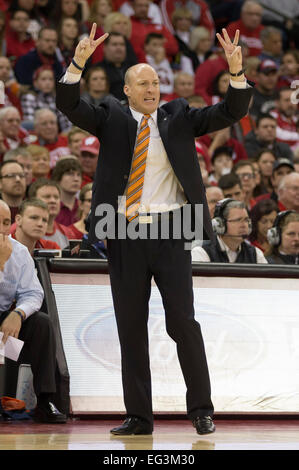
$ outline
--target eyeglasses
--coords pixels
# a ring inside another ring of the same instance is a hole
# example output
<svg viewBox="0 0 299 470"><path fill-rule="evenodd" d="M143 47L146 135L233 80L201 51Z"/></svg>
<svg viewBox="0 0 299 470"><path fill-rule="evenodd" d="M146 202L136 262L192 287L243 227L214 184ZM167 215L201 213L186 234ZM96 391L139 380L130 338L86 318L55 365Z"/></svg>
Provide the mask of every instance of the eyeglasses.
<svg viewBox="0 0 299 470"><path fill-rule="evenodd" d="M25 174L23 173L10 173L12 174L8 174L6 175L0 176L1 179L7 178L8 179L12 179L10 180L19 178L21 179L25 178Z"/></svg>
<svg viewBox="0 0 299 470"><path fill-rule="evenodd" d="M235 223L239 223L246 222L248 225L251 221L252 220L248 217L244 217L244 218L231 219L227 219L227 222Z"/></svg>
<svg viewBox="0 0 299 470"><path fill-rule="evenodd" d="M239 173L238 175L241 180L246 179L253 179L255 177L254 173Z"/></svg>

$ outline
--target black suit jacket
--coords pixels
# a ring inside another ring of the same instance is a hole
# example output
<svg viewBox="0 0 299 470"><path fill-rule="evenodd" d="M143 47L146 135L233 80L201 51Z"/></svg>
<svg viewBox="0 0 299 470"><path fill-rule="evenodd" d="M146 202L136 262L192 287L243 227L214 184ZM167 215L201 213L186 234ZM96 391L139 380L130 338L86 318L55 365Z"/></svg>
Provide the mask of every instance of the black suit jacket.
<svg viewBox="0 0 299 470"><path fill-rule="evenodd" d="M59 110L66 114L73 124L85 130L98 137L101 145L97 168L93 187L92 212L89 236L91 241L96 240L95 227L99 218L95 214L96 207L100 204L111 204L117 212L118 202L118 197L124 194L130 171L137 130L137 122L132 116L129 108L121 105L118 100L112 97L105 97L99 106L91 105L80 99L80 84L64 84L59 82L57 86L56 103ZM187 102L183 99L174 100L158 108L157 120L161 138L171 165L175 174L183 188L186 197L193 208L195 204L203 204L203 225L204 237L209 240L214 238L206 197L199 164L195 148L195 137L227 127L239 120L247 113L249 103L252 92L252 88L238 90L230 86L225 98L221 103L202 109L190 108Z"/></svg>

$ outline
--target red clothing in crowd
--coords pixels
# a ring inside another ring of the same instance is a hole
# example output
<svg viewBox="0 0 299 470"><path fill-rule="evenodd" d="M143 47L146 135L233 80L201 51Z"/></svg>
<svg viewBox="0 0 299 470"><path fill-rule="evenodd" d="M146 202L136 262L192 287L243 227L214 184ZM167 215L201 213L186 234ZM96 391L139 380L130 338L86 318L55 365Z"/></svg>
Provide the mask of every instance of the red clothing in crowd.
<svg viewBox="0 0 299 470"><path fill-rule="evenodd" d="M174 37L166 27L162 25L154 24L150 23L150 20L144 21L139 19L134 16L131 16L132 30L130 41L132 45L139 62L146 62L145 58L144 47L144 43L147 35L153 32L161 34L166 38L164 46L168 57L170 60L178 51L178 45L176 40Z"/></svg>
<svg viewBox="0 0 299 470"><path fill-rule="evenodd" d="M55 249L60 250L60 248L58 244L48 240L40 239L36 241L35 248L36 249ZM15 233L16 229L13 231L11 231L11 234L12 238L16 239Z"/></svg>
<svg viewBox="0 0 299 470"><path fill-rule="evenodd" d="M60 224L61 224L67 227L78 221L78 210L79 204L77 199L76 198L74 205L74 206L71 211L61 200L61 208L59 213L55 220Z"/></svg>
<svg viewBox="0 0 299 470"><path fill-rule="evenodd" d="M248 158L246 151L243 145L237 140L233 138L231 138L226 141L224 145L228 147L232 148L233 152L232 159L233 157L233 162L234 164L238 162L239 160L243 160ZM198 138L197 140L202 143L206 145L209 148L212 142L212 138L208 135L204 135L204 136Z"/></svg>
<svg viewBox="0 0 299 470"><path fill-rule="evenodd" d="M192 11L192 15L195 25L205 26L211 33L211 37L214 37L215 33L215 28L214 21L212 17L210 12L209 7L205 1L201 0L192 0L192 2L189 0L161 0L160 6L164 23L169 30L174 34L171 18L174 10L178 8L182 8L186 7Z"/></svg>
<svg viewBox="0 0 299 470"><path fill-rule="evenodd" d="M6 56L11 59L12 67L16 61L19 57L28 53L31 49L35 48L35 42L29 33L27 33L27 38L21 42L18 37L18 35L15 31L9 30L6 34Z"/></svg>
<svg viewBox="0 0 299 470"><path fill-rule="evenodd" d="M276 130L276 137L277 141L287 143L291 148L295 148L298 144L299 139L299 135L297 131L297 120L295 116L291 118L285 117L282 113L277 110L274 110L269 112L276 120L277 125Z"/></svg>
<svg viewBox="0 0 299 470"><path fill-rule="evenodd" d="M69 231L69 235L68 238L71 239L77 240L81 240L84 234L84 233L79 230L73 224L68 227Z"/></svg>
<svg viewBox="0 0 299 470"><path fill-rule="evenodd" d="M33 144L42 146L48 149L49 150L50 158L50 168L54 168L57 162L62 156L66 156L71 154L70 150L68 147L68 140L66 136L62 135L58 135L58 136L57 140L53 143L48 143L50 144L44 143L41 139L40 141L36 135L36 140L32 142Z"/></svg>
<svg viewBox="0 0 299 470"><path fill-rule="evenodd" d="M260 34L264 26L262 25L258 26L255 30L249 30L244 24L242 20L240 19L229 24L226 28L230 38L234 38L235 33L238 28L240 31L240 39L246 43L249 49L249 56L258 56L262 51L263 46L260 38Z"/></svg>
<svg viewBox="0 0 299 470"><path fill-rule="evenodd" d="M211 103L213 92L212 86L214 80L219 73L224 70L228 70L228 64L225 58L220 54L217 58L210 58L205 61L196 69L195 78L195 94L202 96L208 105L212 104Z"/></svg>
<svg viewBox="0 0 299 470"><path fill-rule="evenodd" d="M6 137L4 139L4 145L6 146L7 150L14 149L21 146L26 146L30 144L31 142L30 136L26 129L20 127L17 139L13 139Z"/></svg>
<svg viewBox="0 0 299 470"><path fill-rule="evenodd" d="M82 173L82 181L81 188L87 184L92 183L93 183L93 179L86 174L84 173Z"/></svg>

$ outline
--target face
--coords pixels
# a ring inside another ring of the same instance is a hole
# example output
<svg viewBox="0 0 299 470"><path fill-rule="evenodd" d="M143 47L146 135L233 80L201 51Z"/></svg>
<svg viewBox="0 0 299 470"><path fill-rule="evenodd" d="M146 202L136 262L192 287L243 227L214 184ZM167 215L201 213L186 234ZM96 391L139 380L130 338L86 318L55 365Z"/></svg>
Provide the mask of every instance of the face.
<svg viewBox="0 0 299 470"><path fill-rule="evenodd" d="M49 211L49 215L53 217L55 217L59 214L60 210L60 194L58 189L54 186L48 186L48 185L42 187L38 189L36 193L36 197L47 203Z"/></svg>
<svg viewBox="0 0 299 470"><path fill-rule="evenodd" d="M267 239L267 233L270 228L274 226L273 225L277 215L277 211L273 211L270 213L262 216L259 221L258 220L257 227L258 235L265 239Z"/></svg>
<svg viewBox="0 0 299 470"><path fill-rule="evenodd" d="M225 189L223 189L224 198L230 198L243 202L245 197L244 191L241 188L239 184L237 184L231 188Z"/></svg>
<svg viewBox="0 0 299 470"><path fill-rule="evenodd" d="M259 72L257 77L258 85L260 88L266 92L273 92L276 88L277 83L279 74L278 75L278 71L272 71L265 73Z"/></svg>
<svg viewBox="0 0 299 470"><path fill-rule="evenodd" d="M81 164L83 172L84 173L91 177L93 177L95 173L97 165L98 157L98 155L92 154L93 153L83 151L80 154L79 160Z"/></svg>
<svg viewBox="0 0 299 470"><path fill-rule="evenodd" d="M1 122L1 129L4 135L9 138L14 139L18 139L19 130L21 121L21 118L19 113L17 109L13 109L15 110L9 110L3 118Z"/></svg>
<svg viewBox="0 0 299 470"><path fill-rule="evenodd" d="M229 211L228 216L226 220L227 225L227 229L226 236L232 236L236 237L248 234L249 230L249 223L250 219L246 209L236 208L231 208Z"/></svg>
<svg viewBox="0 0 299 470"><path fill-rule="evenodd" d="M148 18L149 0L134 0L133 5L135 16L140 19L146 19Z"/></svg>
<svg viewBox="0 0 299 470"><path fill-rule="evenodd" d="M258 5L253 5L248 4L250 5L246 5L246 7L241 13L241 18L243 22L247 28L253 30L257 28L261 23L262 17L262 8Z"/></svg>
<svg viewBox="0 0 299 470"><path fill-rule="evenodd" d="M125 18L120 18L118 19L114 21L116 22L113 23L111 31L116 32L117 32L124 35L124 36L128 36L129 32L129 24L127 19Z"/></svg>
<svg viewBox="0 0 299 470"><path fill-rule="evenodd" d="M230 173L231 170L233 166L233 162L231 157L227 155L223 154L224 155L218 155L215 159L213 165L213 169L217 177Z"/></svg>
<svg viewBox="0 0 299 470"><path fill-rule="evenodd" d="M24 210L23 215L18 214L15 219L17 227L22 231L24 235L31 239L36 240L44 237L46 233L48 222L49 215L47 210L38 207L30 206Z"/></svg>
<svg viewBox="0 0 299 470"><path fill-rule="evenodd" d="M103 92L103 93L107 91L107 82L105 72L100 70L98 70L91 73L88 83L88 87L90 92Z"/></svg>
<svg viewBox="0 0 299 470"><path fill-rule="evenodd" d="M283 57L282 62L284 70L284 74L285 73L292 76L297 74L299 68L299 64L297 62L295 58L292 54L285 54Z"/></svg>
<svg viewBox="0 0 299 470"><path fill-rule="evenodd" d="M245 193L249 193L253 191L255 187L256 183L255 180L255 176L252 168L248 165L249 166L245 165L237 169L236 173L239 177L241 181L242 185L242 187Z"/></svg>
<svg viewBox="0 0 299 470"><path fill-rule="evenodd" d="M192 22L191 18L186 18L182 17L184 18L178 18L176 21L176 30L179 31L186 32L190 31L190 28L192 24Z"/></svg>
<svg viewBox="0 0 299 470"><path fill-rule="evenodd" d="M216 205L219 200L223 199L223 193L220 188L214 187L210 187L206 189L206 196L210 214L211 218L213 218Z"/></svg>
<svg viewBox="0 0 299 470"><path fill-rule="evenodd" d="M31 11L29 10L33 9L35 0L19 0L18 3L18 4L21 9L26 9L24 10Z"/></svg>
<svg viewBox="0 0 299 470"><path fill-rule="evenodd" d="M131 70L128 82L124 87L124 92L128 98L130 106L137 111L144 114L151 114L158 108L160 97L159 79L157 74L153 68L147 65L140 65Z"/></svg>
<svg viewBox="0 0 299 470"><path fill-rule="evenodd" d="M121 63L125 60L126 56L126 47L124 38L120 36L113 36L109 41L109 43L104 44L104 54L106 59L114 63Z"/></svg>
<svg viewBox="0 0 299 470"><path fill-rule="evenodd" d="M16 159L18 163L19 163L23 166L25 177L26 186L28 186L31 184L32 180L32 158L30 154L30 156L18 155Z"/></svg>
<svg viewBox="0 0 299 470"><path fill-rule="evenodd" d="M29 26L30 20L29 15L24 11L18 11L10 22L11 29L18 33L22 33L27 32Z"/></svg>
<svg viewBox="0 0 299 470"><path fill-rule="evenodd" d="M283 203L287 209L299 211L299 174L293 173L286 177L285 185L283 189L279 191L279 198Z"/></svg>
<svg viewBox="0 0 299 470"><path fill-rule="evenodd" d="M7 194L7 196L14 197L20 197L20 198L24 197L26 190L26 186L25 173L22 167L17 163L7 163L1 170L1 180L0 178L1 191L3 194Z"/></svg>
<svg viewBox="0 0 299 470"><path fill-rule="evenodd" d="M275 140L276 136L276 121L272 119L265 118L260 121L258 126L255 131L257 136L259 140L267 143L272 142Z"/></svg>
<svg viewBox="0 0 299 470"><path fill-rule="evenodd" d="M91 207L92 195L92 190L88 191L84 194L84 199L83 201L79 201L79 205L80 209L82 212L82 218L86 218L89 213Z"/></svg>
<svg viewBox="0 0 299 470"><path fill-rule="evenodd" d="M8 236L10 234L11 222L11 214L9 208L4 205L5 204L0 204L0 234Z"/></svg>
<svg viewBox="0 0 299 470"><path fill-rule="evenodd" d="M71 154L75 155L75 156L79 157L81 153L80 150L81 145L83 140L86 136L86 134L79 132L75 133L77 134L73 134L69 142L69 149L71 150Z"/></svg>
<svg viewBox="0 0 299 470"><path fill-rule="evenodd" d="M297 255L299 252L299 222L290 222L283 228L282 233L282 237L281 235L282 241L280 247L280 251L281 251L286 254L293 255Z"/></svg>
<svg viewBox="0 0 299 470"><path fill-rule="evenodd" d="M175 87L174 87L176 92L180 97L187 98L193 95L194 93L194 78L191 76L186 75L180 77L176 80Z"/></svg>
<svg viewBox="0 0 299 470"><path fill-rule="evenodd" d="M45 55L52 56L54 55L56 47L57 47L57 35L56 31L49 30L45 30L42 34L41 38L38 39L36 43L37 48L39 52Z"/></svg>
<svg viewBox="0 0 299 470"><path fill-rule="evenodd" d="M55 83L54 76L53 72L50 70L45 70L41 72L40 72L38 76L37 80L34 81L34 87L44 93L50 93L54 91L54 87Z"/></svg>
<svg viewBox="0 0 299 470"><path fill-rule="evenodd" d="M4 83L9 79L11 68L9 60L5 57L0 57L0 80L4 82Z"/></svg>
<svg viewBox="0 0 299 470"><path fill-rule="evenodd" d="M44 152L41 152L41 153L32 157L32 172L34 177L36 178L43 177L47 177L50 171L50 161L49 154Z"/></svg>
<svg viewBox="0 0 299 470"><path fill-rule="evenodd" d="M154 38L153 37L147 45L145 45L145 49L146 53L154 57L156 56L156 54L160 52L161 48L165 47L164 46L164 39Z"/></svg>
<svg viewBox="0 0 299 470"><path fill-rule="evenodd" d="M97 14L100 16L104 16L104 17L108 15L112 10L110 3L106 0L98 0L97 10Z"/></svg>
<svg viewBox="0 0 299 470"><path fill-rule="evenodd" d="M61 5L62 11L65 16L72 16L76 13L78 4L78 0L62 0Z"/></svg>
<svg viewBox="0 0 299 470"><path fill-rule="evenodd" d="M292 173L293 170L289 167L287 166L282 166L275 170L274 172L271 179L271 182L274 189L277 189L282 178L287 175L291 173Z"/></svg>
<svg viewBox="0 0 299 470"><path fill-rule="evenodd" d="M39 120L35 127L36 132L40 138L50 143L56 141L58 134L58 130L57 119L55 115L51 112L47 111L40 115Z"/></svg>
<svg viewBox="0 0 299 470"><path fill-rule="evenodd" d="M269 152L264 152L259 159L258 163L262 176L267 177L271 177L273 170L273 165L275 161L275 158L273 154Z"/></svg>
<svg viewBox="0 0 299 470"><path fill-rule="evenodd" d="M297 112L297 104L293 103L292 104L291 97L294 91L291 89L287 90L285 90L280 93L280 97L278 101L278 105L279 109L285 116L290 118L291 117L295 116Z"/></svg>
<svg viewBox="0 0 299 470"><path fill-rule="evenodd" d="M212 41L210 37L208 35L207 37L200 39L197 44L196 51L199 54L204 54L210 50L212 46Z"/></svg>
<svg viewBox="0 0 299 470"><path fill-rule="evenodd" d="M77 21L71 18L66 18L63 22L62 26L61 31L62 36L64 36L70 39L74 39L77 37L78 33L78 26Z"/></svg>
<svg viewBox="0 0 299 470"><path fill-rule="evenodd" d="M220 94L225 94L228 88L230 81L230 76L229 74L226 74L222 75L218 82L218 87Z"/></svg>
<svg viewBox="0 0 299 470"><path fill-rule="evenodd" d="M281 54L282 50L282 39L281 34L277 33L272 33L264 43L264 49L268 51L274 56L278 56Z"/></svg>
<svg viewBox="0 0 299 470"><path fill-rule="evenodd" d="M62 178L59 183L61 189L67 193L72 194L72 195L77 193L80 189L82 181L82 176L80 172L75 170L71 170L63 174Z"/></svg>

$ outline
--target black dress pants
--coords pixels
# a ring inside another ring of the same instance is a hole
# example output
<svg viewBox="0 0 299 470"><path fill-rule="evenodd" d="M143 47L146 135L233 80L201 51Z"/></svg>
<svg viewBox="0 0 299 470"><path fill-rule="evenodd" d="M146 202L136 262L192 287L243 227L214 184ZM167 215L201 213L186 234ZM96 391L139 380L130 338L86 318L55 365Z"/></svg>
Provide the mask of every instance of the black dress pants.
<svg viewBox="0 0 299 470"><path fill-rule="evenodd" d="M194 317L191 252L184 249L184 240L141 239L133 240L128 239L118 240L109 239L107 244L109 269L114 306L121 349L123 392L127 415L140 417L152 425L153 421L152 410L151 381L148 345L148 331L147 327L152 276L155 281L161 294L166 318L166 331L176 343L178 357L187 389L186 399L188 417L192 419L198 416L213 416L213 405L211 401L210 381L203 340L200 326Z"/></svg>
<svg viewBox="0 0 299 470"><path fill-rule="evenodd" d="M33 385L36 396L39 396L41 393L52 394L56 392L55 372L56 366L56 344L54 330L50 319L48 315L42 312L37 312L29 316L23 323L19 335L19 339L25 342L19 357L18 363L27 363L31 365L33 377ZM0 313L0 325L1 325L10 312Z"/></svg>

